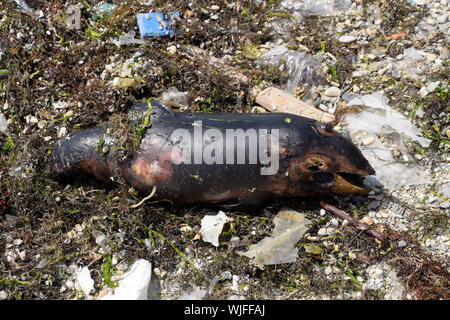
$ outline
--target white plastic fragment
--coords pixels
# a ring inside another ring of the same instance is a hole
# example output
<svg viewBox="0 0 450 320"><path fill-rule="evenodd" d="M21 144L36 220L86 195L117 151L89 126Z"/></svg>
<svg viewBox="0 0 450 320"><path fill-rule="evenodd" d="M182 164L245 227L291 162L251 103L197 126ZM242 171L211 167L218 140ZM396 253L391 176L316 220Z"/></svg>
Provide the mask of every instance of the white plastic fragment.
<svg viewBox="0 0 450 320"><path fill-rule="evenodd" d="M66 15L66 25L68 29L73 30L79 30L81 27L81 9L80 5L71 5L67 8Z"/></svg>
<svg viewBox="0 0 450 320"><path fill-rule="evenodd" d="M77 280L80 287L83 292L87 295L89 295L94 288L94 281L91 277L89 269L86 265L77 274Z"/></svg>
<svg viewBox="0 0 450 320"><path fill-rule="evenodd" d="M187 92L181 92L175 87L170 87L166 92L162 93L161 97L161 101L166 107L171 108L171 107L184 109L185 111L188 107L188 99Z"/></svg>
<svg viewBox="0 0 450 320"><path fill-rule="evenodd" d="M206 294L207 292L207 290L203 289L195 289L191 291L186 293L185 293L176 299L179 300L202 300Z"/></svg>
<svg viewBox="0 0 450 320"><path fill-rule="evenodd" d="M263 240L256 244L251 246L247 252L236 252L239 254L255 260L252 263L259 265L270 265L295 262L298 256L298 248L295 247L296 243L300 240L309 228L310 221L304 217L304 215L298 212L288 209L282 209L274 219L275 226L272 232L272 236L264 238Z"/></svg>
<svg viewBox="0 0 450 320"><path fill-rule="evenodd" d="M227 217L223 211L219 211L219 213L214 216L210 215L206 215L201 221L201 228L200 233L204 241L212 244L218 248L219 242L219 236L222 231L223 227L227 220Z"/></svg>
<svg viewBox="0 0 450 320"><path fill-rule="evenodd" d="M5 133L7 129L7 122L6 118L3 113L0 112L0 132Z"/></svg>
<svg viewBox="0 0 450 320"><path fill-rule="evenodd" d="M148 289L151 278L152 266L150 262L144 259L140 259L133 263L133 264L128 272L124 274L119 282L118 287L101 298L101 300L148 300Z"/></svg>
<svg viewBox="0 0 450 320"><path fill-rule="evenodd" d="M133 31L129 31L128 33L120 35L118 40L115 41L115 44L119 47L130 44L140 44L144 45L146 44L145 40L140 39L136 39L135 36L136 33Z"/></svg>

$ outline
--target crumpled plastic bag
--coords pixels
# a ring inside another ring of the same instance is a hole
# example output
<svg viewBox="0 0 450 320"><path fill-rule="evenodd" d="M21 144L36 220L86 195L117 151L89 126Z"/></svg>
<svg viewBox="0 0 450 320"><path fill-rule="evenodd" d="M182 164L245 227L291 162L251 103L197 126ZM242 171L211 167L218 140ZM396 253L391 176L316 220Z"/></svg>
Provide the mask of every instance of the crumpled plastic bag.
<svg viewBox="0 0 450 320"><path fill-rule="evenodd" d="M303 214L287 209L282 209L276 216L274 219L275 226L272 232L272 236L264 238L263 240L256 244L251 246L247 252L237 252L238 254L250 258L254 258L254 264L261 265L270 265L295 262L298 256L298 248L294 246L303 236L307 231L311 222L305 218Z"/></svg>
<svg viewBox="0 0 450 320"><path fill-rule="evenodd" d="M394 188L405 185L412 185L425 183L429 181L423 167L410 163L406 164L398 161L392 156L392 150L395 149L406 155L407 151L405 144L405 139L410 139L417 142L424 148L428 147L432 141L421 136L421 131L400 113L392 109L388 104L388 98L377 92L372 94L358 97L351 97L348 102L347 106L358 105L367 107L364 110L356 114L347 114L344 118L348 132L354 143L360 146L362 152L372 166L376 171L375 178L387 188ZM375 184L373 179L368 179L368 185ZM380 137L384 137L385 143L381 141Z"/></svg>
<svg viewBox="0 0 450 320"><path fill-rule="evenodd" d="M170 108L180 108L184 110L188 109L188 99L187 92L181 92L175 87L170 87L166 92L162 93L160 101L167 107Z"/></svg>
<svg viewBox="0 0 450 320"><path fill-rule="evenodd" d="M351 0L303 0L299 1L291 0L284 0L279 3L282 8L293 10L299 13L304 16L333 16L342 12L346 12L350 9L352 2Z"/></svg>
<svg viewBox="0 0 450 320"><path fill-rule="evenodd" d="M285 91L292 94L296 89L299 84L305 84L314 85L316 82L325 77L321 69L321 64L312 56L306 53L289 50L283 46L278 46L273 48L259 57L259 61L264 65L277 66L283 62L283 66L287 72L289 79L286 85Z"/></svg>

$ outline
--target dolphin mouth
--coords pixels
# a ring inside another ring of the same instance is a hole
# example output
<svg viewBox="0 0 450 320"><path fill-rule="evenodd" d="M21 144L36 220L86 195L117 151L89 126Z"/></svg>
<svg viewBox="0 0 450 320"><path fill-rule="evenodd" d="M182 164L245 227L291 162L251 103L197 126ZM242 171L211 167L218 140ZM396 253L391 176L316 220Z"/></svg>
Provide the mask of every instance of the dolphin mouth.
<svg viewBox="0 0 450 320"><path fill-rule="evenodd" d="M366 176L374 174L376 172L371 168L364 174L359 174L363 172L356 173L342 172L336 172L334 182L332 189L334 192L342 194L365 194L369 192L368 187L364 183L364 179Z"/></svg>

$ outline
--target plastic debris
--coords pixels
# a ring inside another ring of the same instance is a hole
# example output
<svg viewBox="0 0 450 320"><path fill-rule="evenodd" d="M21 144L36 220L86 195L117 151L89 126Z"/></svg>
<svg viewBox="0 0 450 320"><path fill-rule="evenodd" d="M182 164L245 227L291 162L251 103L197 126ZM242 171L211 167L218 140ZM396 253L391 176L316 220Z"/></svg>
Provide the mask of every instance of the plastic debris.
<svg viewBox="0 0 450 320"><path fill-rule="evenodd" d="M27 12L37 15L40 19L45 17L45 16L42 10L36 10L28 6L28 4L23 0L15 0L16 3L20 8L21 9Z"/></svg>
<svg viewBox="0 0 450 320"><path fill-rule="evenodd" d="M224 225L227 221L227 217L223 211L219 211L219 212L216 216L206 215L201 221L201 228L200 233L204 241L212 244L218 248L219 242L219 236L222 231Z"/></svg>
<svg viewBox="0 0 450 320"><path fill-rule="evenodd" d="M81 27L81 9L80 5L71 5L67 8L66 13L66 25L68 29L73 30L79 30Z"/></svg>
<svg viewBox="0 0 450 320"><path fill-rule="evenodd" d="M289 79L286 85L285 91L291 94L293 94L299 84L306 84L313 85L325 76L322 71L320 63L312 56L306 53L289 50L283 46L278 46L273 48L259 57L260 62L266 65L277 66L281 64L287 72Z"/></svg>
<svg viewBox="0 0 450 320"><path fill-rule="evenodd" d="M116 45L119 47L130 44L139 44L144 45L146 44L145 40L140 39L136 39L135 36L136 33L133 31L129 31L128 33L120 35L119 38L119 40L116 40Z"/></svg>
<svg viewBox="0 0 450 320"><path fill-rule="evenodd" d="M350 9L352 4L352 0L304 0L300 1L290 0L283 0L280 4L283 8L291 10L298 12L303 16L334 16L340 13L346 13Z"/></svg>
<svg viewBox="0 0 450 320"><path fill-rule="evenodd" d="M88 267L86 266L81 269L76 275L78 283L82 291L87 295L89 295L94 288L94 281L91 277L90 272Z"/></svg>
<svg viewBox="0 0 450 320"><path fill-rule="evenodd" d="M279 89L273 87L269 87L259 93L256 98L256 102L269 111L274 112L283 112L303 116L323 122L330 123L334 121L335 117L331 114L317 109L311 105L302 101L287 93Z"/></svg>
<svg viewBox="0 0 450 320"><path fill-rule="evenodd" d="M179 12L170 12L167 19L162 13L145 13L137 14L137 22L139 27L140 33L142 38L145 38L159 36L169 36L174 34L175 32L172 27L179 18Z"/></svg>
<svg viewBox="0 0 450 320"><path fill-rule="evenodd" d="M112 16L112 11L118 7L114 4L105 2L106 1L102 1L96 5L93 10L93 12L91 16L91 18L93 21L97 21L99 19L104 15L108 16Z"/></svg>
<svg viewBox="0 0 450 320"><path fill-rule="evenodd" d="M124 274L119 282L118 287L101 298L101 300L148 300L148 290L151 279L152 268L152 264L148 261L144 259L140 259L133 263L133 264L128 272Z"/></svg>
<svg viewBox="0 0 450 320"><path fill-rule="evenodd" d="M347 114L344 119L347 124L347 129L353 141L359 145L363 154L371 164L377 172L375 178L389 188L394 188L399 186L425 183L429 181L422 167L409 165L409 166L397 161L393 155L395 149L400 153L406 154L407 150L405 144L405 139L410 139L417 142L423 147L428 147L432 141L422 137L420 130L401 114L391 108L388 104L388 98L379 93L373 93L373 94L360 97L352 97L348 102L348 106L357 105L365 106L367 108L357 114ZM370 178L367 181L368 186L377 182Z"/></svg>
<svg viewBox="0 0 450 320"><path fill-rule="evenodd" d="M170 108L174 107L175 108L180 108L184 110L188 109L188 99L187 92L181 92L175 87L170 87L166 92L162 93L160 101L167 107Z"/></svg>
<svg viewBox="0 0 450 320"><path fill-rule="evenodd" d="M421 6L427 5L427 2L424 0L408 0L409 3L414 4Z"/></svg>
<svg viewBox="0 0 450 320"><path fill-rule="evenodd" d="M305 215L289 209L282 209L274 219L275 226L272 232L272 236L265 238L257 244L251 246L247 252L237 252L238 254L250 258L254 258L254 264L261 265L269 265L295 262L298 256L298 248L294 246L303 236L307 231L309 227L310 221L303 216Z"/></svg>
<svg viewBox="0 0 450 320"><path fill-rule="evenodd" d="M186 293L185 293L176 299L179 300L202 300L206 294L207 292L207 290L203 289L195 289L191 291Z"/></svg>
<svg viewBox="0 0 450 320"><path fill-rule="evenodd" d="M0 132L5 133L7 129L7 122L6 118L3 113L0 112Z"/></svg>

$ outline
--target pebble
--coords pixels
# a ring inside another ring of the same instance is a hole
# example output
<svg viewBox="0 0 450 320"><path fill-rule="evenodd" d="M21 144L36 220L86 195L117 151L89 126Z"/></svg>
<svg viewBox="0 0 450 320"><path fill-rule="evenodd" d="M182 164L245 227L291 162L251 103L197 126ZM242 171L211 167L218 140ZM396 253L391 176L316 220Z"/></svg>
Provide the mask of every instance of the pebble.
<svg viewBox="0 0 450 320"><path fill-rule="evenodd" d="M444 209L448 209L450 206L450 201L446 201L439 204L440 208Z"/></svg>
<svg viewBox="0 0 450 320"><path fill-rule="evenodd" d="M370 202L367 206L367 209L370 210L375 210L379 208L381 204L379 201L374 201Z"/></svg>
<svg viewBox="0 0 450 320"><path fill-rule="evenodd" d="M21 239L15 239L13 243L15 244L13 245L20 246L23 242L23 240Z"/></svg>
<svg viewBox="0 0 450 320"><path fill-rule="evenodd" d="M421 89L419 91L419 95L423 98L427 96L428 94L427 88L425 87L421 87Z"/></svg>
<svg viewBox="0 0 450 320"><path fill-rule="evenodd" d="M318 235L321 235L322 236L327 234L327 229L325 228L320 228L318 231Z"/></svg>
<svg viewBox="0 0 450 320"><path fill-rule="evenodd" d="M445 13L441 15L436 19L439 24L443 24L447 22L448 18L448 14Z"/></svg>
<svg viewBox="0 0 450 320"><path fill-rule="evenodd" d="M102 234L97 235L96 240L95 240L98 245L102 247L106 246L107 243L107 239L105 235L101 233Z"/></svg>
<svg viewBox="0 0 450 320"><path fill-rule="evenodd" d="M58 132L58 137L61 138L66 136L67 134L67 128L65 127L61 127Z"/></svg>
<svg viewBox="0 0 450 320"><path fill-rule="evenodd" d="M0 300L6 300L8 297L8 295L6 291L2 290L1 292L0 290Z"/></svg>
<svg viewBox="0 0 450 320"><path fill-rule="evenodd" d="M170 46L167 48L167 50L168 52L173 55L176 54L177 50L176 46L174 45Z"/></svg>
<svg viewBox="0 0 450 320"><path fill-rule="evenodd" d="M340 37L339 36L339 41L343 43L348 43L352 42L356 40L356 37L352 36L344 35Z"/></svg>
<svg viewBox="0 0 450 320"><path fill-rule="evenodd" d="M431 63L432 62L434 62L436 60L437 56L437 55L432 53L428 53L426 56L426 60Z"/></svg>
<svg viewBox="0 0 450 320"><path fill-rule="evenodd" d="M341 92L341 90L339 88L335 87L329 87L329 88L325 90L324 94L329 97L336 97L340 96Z"/></svg>
<svg viewBox="0 0 450 320"><path fill-rule="evenodd" d="M368 145L372 144L375 140L373 136L370 136L362 140L363 145L367 146Z"/></svg>
<svg viewBox="0 0 450 320"><path fill-rule="evenodd" d="M330 222L333 226L338 227L339 225L339 221L337 219L333 218Z"/></svg>
<svg viewBox="0 0 450 320"><path fill-rule="evenodd" d="M402 241L399 241L398 246L401 247L405 247L406 246L406 242L404 240L400 240Z"/></svg>

